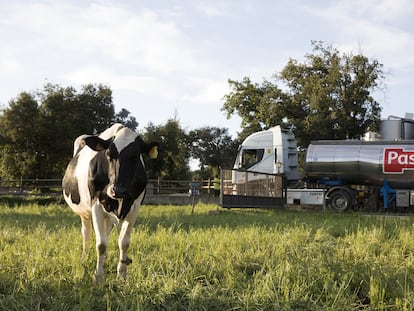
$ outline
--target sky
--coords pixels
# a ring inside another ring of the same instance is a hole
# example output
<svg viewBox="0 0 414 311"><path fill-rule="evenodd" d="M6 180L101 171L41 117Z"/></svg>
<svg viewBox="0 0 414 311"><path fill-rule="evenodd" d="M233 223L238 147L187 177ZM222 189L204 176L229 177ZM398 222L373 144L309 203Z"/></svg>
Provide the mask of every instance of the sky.
<svg viewBox="0 0 414 311"><path fill-rule="evenodd" d="M71 86L80 91L83 84L101 83L110 87L113 92L113 101L116 111L126 108L134 116L142 130L150 123L160 125L172 118L177 118L184 130L190 130L206 126L225 127L233 137L240 131L240 120L236 115L228 119L223 111L224 96L230 92L228 79L239 80L246 76L259 85L264 79L272 80L272 76L282 70L290 58L303 62L306 54L312 52L311 40L322 41L343 53L362 54L370 59L379 61L387 74L385 90L374 94L383 109L382 118L392 115L401 117L414 112L414 1L408 0L230 0L141 0L131 1L100 0L92 1L70 0L33 1L29 0L0 0L0 105L6 106L23 91L34 92L41 90L48 82L65 87Z"/></svg>

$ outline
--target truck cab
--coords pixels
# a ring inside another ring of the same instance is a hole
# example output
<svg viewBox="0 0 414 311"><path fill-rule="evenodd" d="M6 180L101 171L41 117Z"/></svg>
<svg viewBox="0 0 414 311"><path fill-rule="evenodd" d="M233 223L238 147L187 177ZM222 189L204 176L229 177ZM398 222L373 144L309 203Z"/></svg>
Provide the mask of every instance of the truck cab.
<svg viewBox="0 0 414 311"><path fill-rule="evenodd" d="M239 148L233 169L238 171L233 173L233 182L237 183L244 179L243 171L267 173L270 174L284 174L288 181L295 181L299 180L297 145L294 134L287 130L283 129L278 125L267 130L254 133L247 137Z"/></svg>

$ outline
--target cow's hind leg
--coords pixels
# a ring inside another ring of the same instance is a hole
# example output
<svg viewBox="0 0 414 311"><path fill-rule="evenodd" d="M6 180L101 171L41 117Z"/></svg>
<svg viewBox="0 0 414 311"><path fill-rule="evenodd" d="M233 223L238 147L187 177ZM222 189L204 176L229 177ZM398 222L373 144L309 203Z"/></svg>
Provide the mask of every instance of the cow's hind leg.
<svg viewBox="0 0 414 311"><path fill-rule="evenodd" d="M138 214L140 206L140 204L135 203L132 207L126 218L122 223L119 235L118 244L120 253L119 260L117 268L117 273L118 277L126 278L127 272L127 266L133 261L126 255L130 245L130 236ZM141 202L141 199L136 201Z"/></svg>
<svg viewBox="0 0 414 311"><path fill-rule="evenodd" d="M95 233L96 239L96 244L97 258L96 269L95 274L97 282L102 282L104 278L104 265L106 256L106 252L108 244L108 235L110 231L108 227L110 224L110 220L109 216L103 209L99 203L95 203L92 208L92 216Z"/></svg>

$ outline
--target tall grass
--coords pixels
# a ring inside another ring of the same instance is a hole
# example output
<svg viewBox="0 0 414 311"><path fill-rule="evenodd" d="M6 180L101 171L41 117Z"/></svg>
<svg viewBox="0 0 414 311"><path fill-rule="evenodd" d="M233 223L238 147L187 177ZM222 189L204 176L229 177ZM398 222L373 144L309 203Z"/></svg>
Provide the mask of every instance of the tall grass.
<svg viewBox="0 0 414 311"><path fill-rule="evenodd" d="M128 270L129 275L126 281L116 280L117 249L116 232L112 233L107 257L105 282L98 285L94 283L95 252L92 248L88 258L81 259L80 221L66 206L54 204L46 206L27 204L10 208L6 205L0 206L0 309L9 310L359 310L410 310L414 308L414 218L408 217L369 216L353 213L303 212L283 210L221 210L215 214L217 207L212 205L197 205L193 216L190 206L143 206L133 235L129 254L133 261Z"/></svg>

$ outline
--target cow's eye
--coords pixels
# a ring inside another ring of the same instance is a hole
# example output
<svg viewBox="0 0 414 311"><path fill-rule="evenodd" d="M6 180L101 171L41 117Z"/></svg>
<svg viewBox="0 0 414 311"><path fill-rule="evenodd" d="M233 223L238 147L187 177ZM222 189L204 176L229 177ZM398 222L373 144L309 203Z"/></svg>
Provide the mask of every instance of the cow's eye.
<svg viewBox="0 0 414 311"><path fill-rule="evenodd" d="M108 148L106 152L107 152L107 154L108 158L112 160L118 158L119 156L118 152L114 145L112 143L109 148Z"/></svg>
<svg viewBox="0 0 414 311"><path fill-rule="evenodd" d="M109 160L113 160L115 158L113 153L108 149L107 151L106 149L106 155Z"/></svg>

